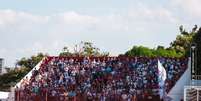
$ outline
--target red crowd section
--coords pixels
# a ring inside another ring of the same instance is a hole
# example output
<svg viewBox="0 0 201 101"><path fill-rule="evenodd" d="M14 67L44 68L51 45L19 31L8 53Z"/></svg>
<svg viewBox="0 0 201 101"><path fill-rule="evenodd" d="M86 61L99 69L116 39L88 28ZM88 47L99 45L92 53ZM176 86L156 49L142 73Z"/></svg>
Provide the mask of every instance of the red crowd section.
<svg viewBox="0 0 201 101"><path fill-rule="evenodd" d="M33 70L32 75L30 80L25 78L22 83L20 87L16 88L15 95L15 101L160 101L159 94L158 76L158 72L157 61L160 60L166 70L167 74L167 78L165 84L165 89L167 94L175 84L180 77L186 70L187 66L188 59L184 58L171 58L157 57L153 58L145 57L59 57L49 56L44 59L41 65L39 70Z"/></svg>

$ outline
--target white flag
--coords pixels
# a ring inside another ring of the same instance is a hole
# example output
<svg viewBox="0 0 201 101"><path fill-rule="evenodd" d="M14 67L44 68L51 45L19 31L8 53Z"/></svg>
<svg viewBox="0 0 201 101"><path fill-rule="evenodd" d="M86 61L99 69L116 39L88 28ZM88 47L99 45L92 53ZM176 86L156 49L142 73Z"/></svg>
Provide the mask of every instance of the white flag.
<svg viewBox="0 0 201 101"><path fill-rule="evenodd" d="M162 99L164 97L165 93L165 88L164 90L165 86L166 74L166 70L165 69L162 65L158 59L158 74L159 88L160 86L159 90L160 98Z"/></svg>
<svg viewBox="0 0 201 101"><path fill-rule="evenodd" d="M158 73L159 78L158 76L159 80L159 84L161 82L165 82L166 78L167 78L166 74L166 70L165 69L162 65L158 59L158 71L159 75Z"/></svg>

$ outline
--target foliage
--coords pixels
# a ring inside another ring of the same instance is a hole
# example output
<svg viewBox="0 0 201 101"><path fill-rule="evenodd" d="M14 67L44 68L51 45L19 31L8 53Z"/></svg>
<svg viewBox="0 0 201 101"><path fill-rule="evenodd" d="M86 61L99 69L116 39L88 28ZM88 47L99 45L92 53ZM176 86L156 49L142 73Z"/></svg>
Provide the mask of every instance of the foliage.
<svg viewBox="0 0 201 101"><path fill-rule="evenodd" d="M153 56L153 54L152 50L146 47L141 46L137 47L139 46L133 46L133 48L124 54L127 56L149 56L147 57Z"/></svg>
<svg viewBox="0 0 201 101"><path fill-rule="evenodd" d="M197 66L198 70L194 70L200 75L201 75L201 26L198 30L198 26L196 25L195 25L190 32L188 32L184 30L183 26L180 26L180 30L181 34L177 36L176 40L172 42L170 48L174 49L178 52L176 53L180 53L184 55L185 56L189 57L190 55L190 47L192 43L196 43L197 51Z"/></svg>
<svg viewBox="0 0 201 101"><path fill-rule="evenodd" d="M75 45L74 48L74 52L70 52L67 46L64 47L62 51L59 55L60 56L108 56L109 54L109 52L100 52L100 49L93 45L93 43L89 42L85 42L81 41L81 43Z"/></svg>
<svg viewBox="0 0 201 101"><path fill-rule="evenodd" d="M158 46L157 49L150 49L147 47L139 46L135 46L130 50L125 53L125 55L130 56L144 56L153 57L157 56L168 57L185 57L189 56L190 52L190 46L192 42L195 38L197 38L199 37L194 35L200 31L197 30L198 26L196 25L195 25L190 32L188 32L182 27L184 26L181 26L179 27L180 33L173 42L170 43L170 47L166 48L166 49L162 46ZM198 41L197 43L199 43Z"/></svg>
<svg viewBox="0 0 201 101"><path fill-rule="evenodd" d="M38 62L40 62L43 58L43 57L48 56L43 54L44 53L38 53L37 55L31 56L30 58L26 58L24 57L20 59L22 60L17 61L17 65L20 65L18 66L23 67L32 68L38 64Z"/></svg>
<svg viewBox="0 0 201 101"><path fill-rule="evenodd" d="M72 56L72 54L69 50L67 46L65 46L62 51L59 55L60 56Z"/></svg>
<svg viewBox="0 0 201 101"><path fill-rule="evenodd" d="M41 53L37 53L39 54L32 56L29 58L21 58L17 63L18 66L20 66L20 68L13 70L12 70L9 72L5 74L1 75L0 76L0 90L5 91L9 91L9 89L12 85L13 86L23 78L29 71L41 61L43 57L48 56Z"/></svg>
<svg viewBox="0 0 201 101"><path fill-rule="evenodd" d="M200 76L201 74L201 28L199 28L199 29L195 35L193 39L194 39L193 42L196 43L197 51L197 65L198 71L197 72Z"/></svg>
<svg viewBox="0 0 201 101"><path fill-rule="evenodd" d="M171 49L166 49L162 46L158 46L157 49L151 49L147 47L139 46L134 46L133 48L125 53L126 56L140 56L153 57L157 57L155 56L160 57L158 56L163 57L180 57L183 55L181 54L177 54L175 50Z"/></svg>
<svg viewBox="0 0 201 101"><path fill-rule="evenodd" d="M190 50L190 46L193 40L193 36L194 36L196 32L197 34L197 25L195 25L190 32L184 31L186 30L182 27L184 26L180 26L180 35L178 35L174 41L170 43L170 47L168 48L175 49L178 54L183 54L185 56L189 56L190 52L189 54Z"/></svg>
<svg viewBox="0 0 201 101"><path fill-rule="evenodd" d="M0 90L3 91L9 91L11 86L13 86L23 78L21 77L23 77L32 69L28 68L22 68L18 69L12 70L11 71L5 74L1 75L0 76Z"/></svg>

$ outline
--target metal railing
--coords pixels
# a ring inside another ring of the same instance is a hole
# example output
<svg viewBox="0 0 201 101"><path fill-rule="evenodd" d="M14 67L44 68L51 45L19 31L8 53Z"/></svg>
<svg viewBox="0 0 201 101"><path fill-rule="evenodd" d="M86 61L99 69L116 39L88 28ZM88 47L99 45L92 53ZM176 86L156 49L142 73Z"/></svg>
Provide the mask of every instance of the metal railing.
<svg viewBox="0 0 201 101"><path fill-rule="evenodd" d="M125 101L121 98L123 97L120 95L115 94L111 96L107 95L104 95L105 97L106 98L102 97L98 96L99 95L88 97L84 94L82 93L77 94L74 96L70 96L66 93L60 93L60 92L54 95L51 94L51 90L50 92L47 88L46 90L43 90L37 93L33 93L29 91L23 90L16 90L15 93L15 101ZM159 95L155 95L143 96L143 94L139 95L136 95L131 97L130 101L160 101L160 99ZM128 100L127 98L126 101Z"/></svg>

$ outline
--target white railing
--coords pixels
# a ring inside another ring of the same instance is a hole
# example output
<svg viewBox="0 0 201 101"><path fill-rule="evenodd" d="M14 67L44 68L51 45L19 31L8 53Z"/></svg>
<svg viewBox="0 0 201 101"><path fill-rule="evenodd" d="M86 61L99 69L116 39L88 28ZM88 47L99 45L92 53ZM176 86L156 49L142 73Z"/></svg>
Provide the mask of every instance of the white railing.
<svg viewBox="0 0 201 101"><path fill-rule="evenodd" d="M201 86L185 86L184 91L184 101L201 101Z"/></svg>

